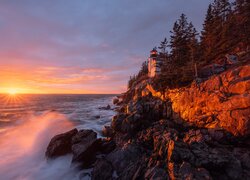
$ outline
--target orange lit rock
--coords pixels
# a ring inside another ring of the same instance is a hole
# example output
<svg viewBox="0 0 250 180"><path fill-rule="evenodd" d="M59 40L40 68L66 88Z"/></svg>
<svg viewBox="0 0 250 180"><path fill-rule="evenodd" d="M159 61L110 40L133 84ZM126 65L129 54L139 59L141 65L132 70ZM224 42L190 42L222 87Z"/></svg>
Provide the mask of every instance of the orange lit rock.
<svg viewBox="0 0 250 180"><path fill-rule="evenodd" d="M250 135L250 69L250 65L244 65L246 66L236 67L225 72L219 75L213 76L206 81L198 85L180 89L170 90L165 93L165 101L168 97L172 103L172 111L179 116L185 121L200 127L213 128L221 128L226 130L237 136L245 136ZM148 85L146 90L150 91L153 96L164 99L161 94Z"/></svg>

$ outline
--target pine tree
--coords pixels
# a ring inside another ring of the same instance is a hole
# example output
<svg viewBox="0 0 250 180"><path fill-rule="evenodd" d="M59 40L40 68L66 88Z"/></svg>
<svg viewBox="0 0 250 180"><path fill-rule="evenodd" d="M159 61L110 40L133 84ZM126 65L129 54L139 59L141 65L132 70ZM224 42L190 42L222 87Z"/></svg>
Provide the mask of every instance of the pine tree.
<svg viewBox="0 0 250 180"><path fill-rule="evenodd" d="M212 58L215 58L220 55L223 54L223 55L226 54L229 49L228 44L230 33L228 26L229 24L229 19L231 12L231 5L229 1L230 0L215 0L213 4L214 22L214 30L213 35L215 38L215 43L216 41L214 48L216 49L215 56Z"/></svg>
<svg viewBox="0 0 250 180"><path fill-rule="evenodd" d="M190 60L192 62L190 62L192 67L194 67L195 64L198 60L200 55L199 52L199 45L197 37L198 34L192 23L190 22L189 24L187 34L188 32L188 44Z"/></svg>
<svg viewBox="0 0 250 180"><path fill-rule="evenodd" d="M235 5L235 16L236 22L237 28L236 26L235 32L238 33L237 36L240 41L246 46L250 46L250 4L249 0L236 0Z"/></svg>
<svg viewBox="0 0 250 180"><path fill-rule="evenodd" d="M181 65L185 65L188 60L189 60L188 43L188 33L187 35L188 28L188 24L186 15L182 14L179 20L174 23L174 26L172 31L169 32L172 34L170 38L171 56L172 61L177 64L181 66Z"/></svg>
<svg viewBox="0 0 250 180"><path fill-rule="evenodd" d="M165 56L166 52L166 50L168 43L167 38L166 38L162 41L161 42L159 47L158 47L162 52Z"/></svg>
<svg viewBox="0 0 250 180"><path fill-rule="evenodd" d="M232 24L229 22L232 22L231 18L232 16L232 10L231 3L227 0L214 0L214 2L213 3L209 5L206 16L205 21L203 25L203 29L201 39L201 43L203 55L203 60L207 62L208 63L215 59L217 57L224 54L228 51L230 47L230 43L229 42L232 35Z"/></svg>
<svg viewBox="0 0 250 180"><path fill-rule="evenodd" d="M157 48L161 50L160 57L162 60L163 58L163 64L167 63L168 57L169 56L167 50L166 49L168 46L168 42L166 37L162 42L161 40L160 46Z"/></svg>
<svg viewBox="0 0 250 180"><path fill-rule="evenodd" d="M208 8L204 24L203 25L203 31L200 33L202 34L201 38L201 42L202 52L203 60L207 62L211 60L211 56L213 49L214 43L215 45L215 40L213 36L213 31L214 21L213 23L214 18L213 11L211 3Z"/></svg>
<svg viewBox="0 0 250 180"><path fill-rule="evenodd" d="M138 79L140 77L148 74L148 64L145 60L142 64L141 68L138 74Z"/></svg>

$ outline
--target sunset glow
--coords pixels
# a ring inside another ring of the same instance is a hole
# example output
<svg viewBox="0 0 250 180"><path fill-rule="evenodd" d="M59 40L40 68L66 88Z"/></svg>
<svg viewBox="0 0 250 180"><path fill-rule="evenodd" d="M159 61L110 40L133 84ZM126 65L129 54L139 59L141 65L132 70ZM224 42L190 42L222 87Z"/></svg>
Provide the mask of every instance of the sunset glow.
<svg viewBox="0 0 250 180"><path fill-rule="evenodd" d="M117 94L125 91L127 87L127 81L130 75L135 74L138 70L142 62L147 59L148 51L161 40L172 27L173 21L178 18L180 14L180 10L186 13L197 27L201 29L204 14L207 8L209 1L195 1L197 8L194 14L192 8L192 3L188 3L184 0L176 1L166 1L162 0L157 3L150 1L139 1L136 7L133 1L79 1L81 0L63 2L44 0L36 3L26 0L22 2L15 0L13 1L0 1L0 41L5 43L0 43L0 93L16 94ZM8 90L12 87L18 90ZM169 7L169 11L162 7ZM183 2L185 5L184 10L182 6ZM138 7L146 7L139 10Z"/></svg>
<svg viewBox="0 0 250 180"><path fill-rule="evenodd" d="M18 92L18 90L16 89L9 89L8 92L8 94L12 95L16 95Z"/></svg>
<svg viewBox="0 0 250 180"><path fill-rule="evenodd" d="M7 88L3 87L0 87L0 94L6 94L11 96L15 96L19 94L32 94L32 92L35 92L33 90L25 88L20 88L14 87L16 88L12 87L5 87Z"/></svg>

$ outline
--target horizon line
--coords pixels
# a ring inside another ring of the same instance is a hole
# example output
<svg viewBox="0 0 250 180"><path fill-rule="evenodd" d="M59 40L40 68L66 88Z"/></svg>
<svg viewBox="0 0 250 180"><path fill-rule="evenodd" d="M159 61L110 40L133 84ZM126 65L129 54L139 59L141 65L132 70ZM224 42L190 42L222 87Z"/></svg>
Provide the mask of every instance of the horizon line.
<svg viewBox="0 0 250 180"><path fill-rule="evenodd" d="M13 96L18 95L118 95L123 93L17 93ZM0 95L11 95L8 93L0 93Z"/></svg>

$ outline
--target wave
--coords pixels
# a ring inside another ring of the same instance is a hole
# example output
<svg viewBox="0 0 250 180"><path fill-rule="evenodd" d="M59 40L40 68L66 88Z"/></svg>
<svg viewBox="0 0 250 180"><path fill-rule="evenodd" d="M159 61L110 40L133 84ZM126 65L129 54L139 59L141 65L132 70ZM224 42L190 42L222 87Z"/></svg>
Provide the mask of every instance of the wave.
<svg viewBox="0 0 250 180"><path fill-rule="evenodd" d="M55 135L69 130L73 128L74 124L68 120L66 116L55 112L47 112L40 115L33 115L19 124L15 126L7 128L4 132L1 133L0 146L0 179L7 180L5 179L20 180L31 180L35 179L39 180L58 179L77 179L76 174L72 168L70 168L71 156L65 156L49 162L47 162L45 158L45 154L46 148L51 138Z"/></svg>

